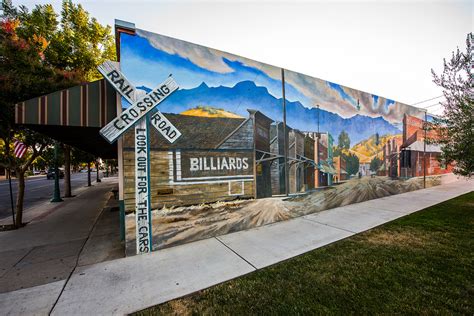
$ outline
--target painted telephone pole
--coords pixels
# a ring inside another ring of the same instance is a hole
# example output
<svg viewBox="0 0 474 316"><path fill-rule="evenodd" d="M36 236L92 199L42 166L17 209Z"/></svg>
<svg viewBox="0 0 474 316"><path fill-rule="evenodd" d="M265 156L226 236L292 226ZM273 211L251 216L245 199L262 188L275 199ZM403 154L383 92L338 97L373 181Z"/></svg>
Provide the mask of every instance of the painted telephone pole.
<svg viewBox="0 0 474 316"><path fill-rule="evenodd" d="M285 177L285 195L288 196L289 194L289 179L288 152L288 139L287 134L286 113L286 107L285 86L285 73L283 68L281 69L282 85L282 89L283 111L283 117L284 149L284 155Z"/></svg>

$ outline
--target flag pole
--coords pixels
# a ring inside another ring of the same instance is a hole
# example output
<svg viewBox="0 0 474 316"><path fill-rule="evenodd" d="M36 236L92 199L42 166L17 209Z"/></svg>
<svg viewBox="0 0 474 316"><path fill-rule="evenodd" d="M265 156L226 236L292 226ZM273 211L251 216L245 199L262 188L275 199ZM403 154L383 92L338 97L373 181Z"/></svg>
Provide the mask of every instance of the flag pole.
<svg viewBox="0 0 474 316"><path fill-rule="evenodd" d="M11 179L11 170L9 167L8 171L9 185L10 192L11 208L12 214L13 224L14 228L16 226L15 219L14 203L13 198L12 186Z"/></svg>
<svg viewBox="0 0 474 316"><path fill-rule="evenodd" d="M6 148L5 149L7 154L7 158L9 162L8 174L9 184L10 195L11 205L12 217L13 223L13 227L16 227L15 216L14 205L12 188L11 177L11 171L10 148L10 141L9 141L5 143Z"/></svg>

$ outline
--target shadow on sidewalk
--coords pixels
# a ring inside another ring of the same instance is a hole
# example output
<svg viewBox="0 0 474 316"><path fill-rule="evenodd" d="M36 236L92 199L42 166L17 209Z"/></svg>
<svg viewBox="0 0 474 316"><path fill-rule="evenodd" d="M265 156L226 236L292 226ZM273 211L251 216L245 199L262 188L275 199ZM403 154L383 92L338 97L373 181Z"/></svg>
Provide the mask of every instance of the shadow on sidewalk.
<svg viewBox="0 0 474 316"><path fill-rule="evenodd" d="M98 185L63 204L61 209L54 208L54 212L47 211L47 216L42 216L22 229L10 231L0 232L0 277L0 293L8 292L68 279L75 266L82 266L124 257L124 249L120 240L118 203L114 198L112 191L116 186L116 182L108 181Z"/></svg>

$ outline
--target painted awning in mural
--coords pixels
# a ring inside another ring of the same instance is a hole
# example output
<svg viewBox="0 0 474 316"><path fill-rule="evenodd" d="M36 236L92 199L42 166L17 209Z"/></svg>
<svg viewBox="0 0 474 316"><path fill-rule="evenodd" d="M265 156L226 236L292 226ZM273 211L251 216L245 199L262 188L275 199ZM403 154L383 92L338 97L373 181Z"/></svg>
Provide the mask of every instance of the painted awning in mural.
<svg viewBox="0 0 474 316"><path fill-rule="evenodd" d="M422 152L425 150L423 141L416 141L407 147L405 148L414 151L418 151ZM426 152L436 153L440 153L442 152L441 148L439 144L426 144Z"/></svg>
<svg viewBox="0 0 474 316"><path fill-rule="evenodd" d="M320 161L319 166L318 165L319 170L325 173L331 174L335 174L337 173L333 166L332 166L326 161Z"/></svg>
<svg viewBox="0 0 474 316"><path fill-rule="evenodd" d="M115 90L104 80L99 80L37 97L15 105L15 123L39 132L59 141L81 149L104 158L116 158L116 146L108 144L98 133L99 129L116 117L117 103Z"/></svg>

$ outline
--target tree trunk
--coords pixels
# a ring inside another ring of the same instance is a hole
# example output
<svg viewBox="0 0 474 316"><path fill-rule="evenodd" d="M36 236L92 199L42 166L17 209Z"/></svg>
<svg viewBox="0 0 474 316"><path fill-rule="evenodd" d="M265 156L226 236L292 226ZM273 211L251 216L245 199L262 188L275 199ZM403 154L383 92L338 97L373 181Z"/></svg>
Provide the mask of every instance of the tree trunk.
<svg viewBox="0 0 474 316"><path fill-rule="evenodd" d="M70 146L65 144L64 147L64 154L65 172L64 177L65 193L65 197L72 197L71 188L71 174L70 153Z"/></svg>
<svg viewBox="0 0 474 316"><path fill-rule="evenodd" d="M23 204L24 199L25 187L25 178L24 176L25 172L24 170L16 169L16 175L18 183L18 188L16 206L16 212L15 225L17 228L22 227Z"/></svg>
<svg viewBox="0 0 474 316"><path fill-rule="evenodd" d="M88 180L88 185L86 186L91 186L91 164L89 161L87 164Z"/></svg>

